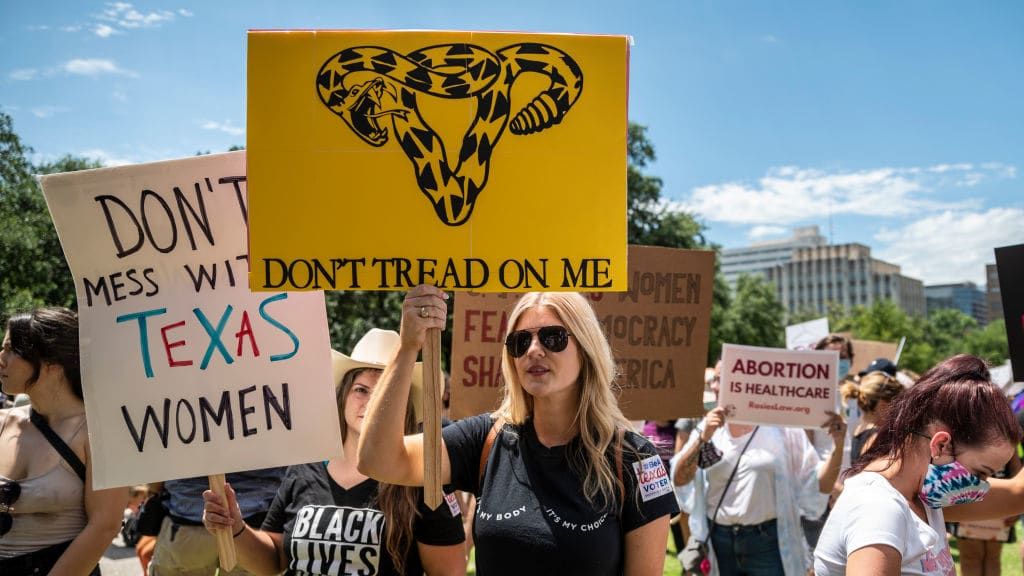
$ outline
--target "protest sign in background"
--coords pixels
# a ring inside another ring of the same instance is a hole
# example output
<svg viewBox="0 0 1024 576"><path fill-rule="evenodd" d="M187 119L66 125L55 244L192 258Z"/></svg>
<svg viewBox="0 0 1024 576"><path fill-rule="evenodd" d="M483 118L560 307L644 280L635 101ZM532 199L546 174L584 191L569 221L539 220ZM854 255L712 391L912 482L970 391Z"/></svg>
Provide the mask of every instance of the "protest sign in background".
<svg viewBox="0 0 1024 576"><path fill-rule="evenodd" d="M829 327L828 318L826 317L792 325L786 327L786 348L792 350L811 350L823 338L829 335Z"/></svg>
<svg viewBox="0 0 1024 576"><path fill-rule="evenodd" d="M1015 381L1024 381L1024 244L997 248L995 251L1000 290L1004 313L1012 371Z"/></svg>
<svg viewBox="0 0 1024 576"><path fill-rule="evenodd" d="M707 358L714 270L714 253L645 246L629 246L629 291L624 293L592 293L588 295L608 338L619 366L621 393L619 404L626 416L632 419L664 419L703 415L704 370ZM459 293L455 299L451 371L451 414L456 418L492 411L499 404L502 392L501 355L508 314L519 297L513 294Z"/></svg>
<svg viewBox="0 0 1024 576"><path fill-rule="evenodd" d="M341 445L333 385L323 293L251 293L247 286L245 153L238 153L46 176L41 179L46 199L75 281L80 321L81 363L95 487L101 488L323 460Z"/></svg>
<svg viewBox="0 0 1024 576"><path fill-rule="evenodd" d="M617 36L404 31L253 31L248 38L248 148L253 290L395 290L427 282L449 290L505 291L558 290L626 290L626 179L628 38Z"/></svg>
<svg viewBox="0 0 1024 576"><path fill-rule="evenodd" d="M852 339L851 342L853 347L854 357L851 362L850 374L855 375L864 370L877 358L885 358L893 362L899 347L898 343L894 342L886 342L867 340ZM844 333L843 335L849 338L849 333Z"/></svg>
<svg viewBox="0 0 1024 576"><path fill-rule="evenodd" d="M828 418L826 411L838 411L836 376L839 356L837 351L798 351L724 344L722 356L722 380L720 385L719 406L726 406L730 413L729 419L733 422L810 428L819 428Z"/></svg>

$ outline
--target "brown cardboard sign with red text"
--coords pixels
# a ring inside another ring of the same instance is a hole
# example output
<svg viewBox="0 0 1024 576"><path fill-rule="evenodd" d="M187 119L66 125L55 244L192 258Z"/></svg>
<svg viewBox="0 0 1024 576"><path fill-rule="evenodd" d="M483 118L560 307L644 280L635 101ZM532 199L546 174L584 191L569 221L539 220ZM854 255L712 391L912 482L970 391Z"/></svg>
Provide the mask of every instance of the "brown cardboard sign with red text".
<svg viewBox="0 0 1024 576"><path fill-rule="evenodd" d="M720 386L719 406L726 406L728 417L732 422L810 428L819 428L828 418L827 411L837 411L836 371L838 366L838 351L793 351L780 349L724 344L722 355L722 380Z"/></svg>
<svg viewBox="0 0 1024 576"><path fill-rule="evenodd" d="M709 338L714 266L714 252L642 246L629 246L628 291L621 293L591 293L587 295L610 342L619 368L617 383L621 388L618 404L629 419L667 419L703 415L702 396ZM500 402L503 390L501 355L508 315L518 298L518 294L489 294L462 292L455 296L451 370L451 416L460 418L494 410Z"/></svg>

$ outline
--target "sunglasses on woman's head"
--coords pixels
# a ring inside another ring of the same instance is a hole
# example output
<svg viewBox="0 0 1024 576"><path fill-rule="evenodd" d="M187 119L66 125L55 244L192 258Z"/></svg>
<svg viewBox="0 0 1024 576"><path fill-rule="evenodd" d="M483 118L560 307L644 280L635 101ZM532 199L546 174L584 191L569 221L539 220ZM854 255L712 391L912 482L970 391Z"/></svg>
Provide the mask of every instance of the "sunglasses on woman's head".
<svg viewBox="0 0 1024 576"><path fill-rule="evenodd" d="M532 342L534 333L536 333L540 344L550 352L560 352L566 349L568 342L568 337L572 334L563 326L545 326L535 329L514 331L507 336L505 343L508 353L514 358L518 358L526 354Z"/></svg>
<svg viewBox="0 0 1024 576"><path fill-rule="evenodd" d="M19 498L21 490L20 484L16 482L7 482L0 485L0 538L8 533L12 527L13 519L11 512L14 502Z"/></svg>

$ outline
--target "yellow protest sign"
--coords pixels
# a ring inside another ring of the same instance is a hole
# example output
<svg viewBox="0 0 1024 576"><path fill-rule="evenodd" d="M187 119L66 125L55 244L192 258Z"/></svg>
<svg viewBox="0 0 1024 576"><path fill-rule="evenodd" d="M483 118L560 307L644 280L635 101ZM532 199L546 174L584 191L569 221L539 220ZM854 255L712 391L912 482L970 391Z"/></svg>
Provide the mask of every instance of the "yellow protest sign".
<svg viewBox="0 0 1024 576"><path fill-rule="evenodd" d="M452 290L509 291L584 289L589 291L626 290L626 179L628 38L620 36L404 31L252 31L248 40L248 162L252 290L391 290L428 282Z"/></svg>

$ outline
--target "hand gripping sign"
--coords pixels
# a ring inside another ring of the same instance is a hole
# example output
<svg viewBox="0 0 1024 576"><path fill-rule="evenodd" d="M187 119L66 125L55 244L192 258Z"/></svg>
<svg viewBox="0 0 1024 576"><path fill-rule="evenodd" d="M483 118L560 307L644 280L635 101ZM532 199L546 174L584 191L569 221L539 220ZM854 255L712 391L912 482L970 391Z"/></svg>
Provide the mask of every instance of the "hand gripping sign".
<svg viewBox="0 0 1024 576"><path fill-rule="evenodd" d="M42 188L75 281L80 321L81 364L88 421L93 484L97 489L323 460L341 443L335 403L323 293L250 292L246 283L247 254L246 237L247 215L245 152L156 163L44 176Z"/></svg>
<svg viewBox="0 0 1024 576"><path fill-rule="evenodd" d="M720 388L719 405L726 407L729 419L733 422L810 428L819 428L827 419L827 411L837 412L837 383L838 351L798 351L724 344L722 356L722 377Z"/></svg>
<svg viewBox="0 0 1024 576"><path fill-rule="evenodd" d="M443 289L493 291L574 290L606 291L626 289L626 121L628 45L626 37L465 32L251 31L248 46L248 133L252 271L249 283L254 290L405 290L419 284L434 284ZM425 343L425 502L433 508L440 504L440 334L436 331Z"/></svg>

